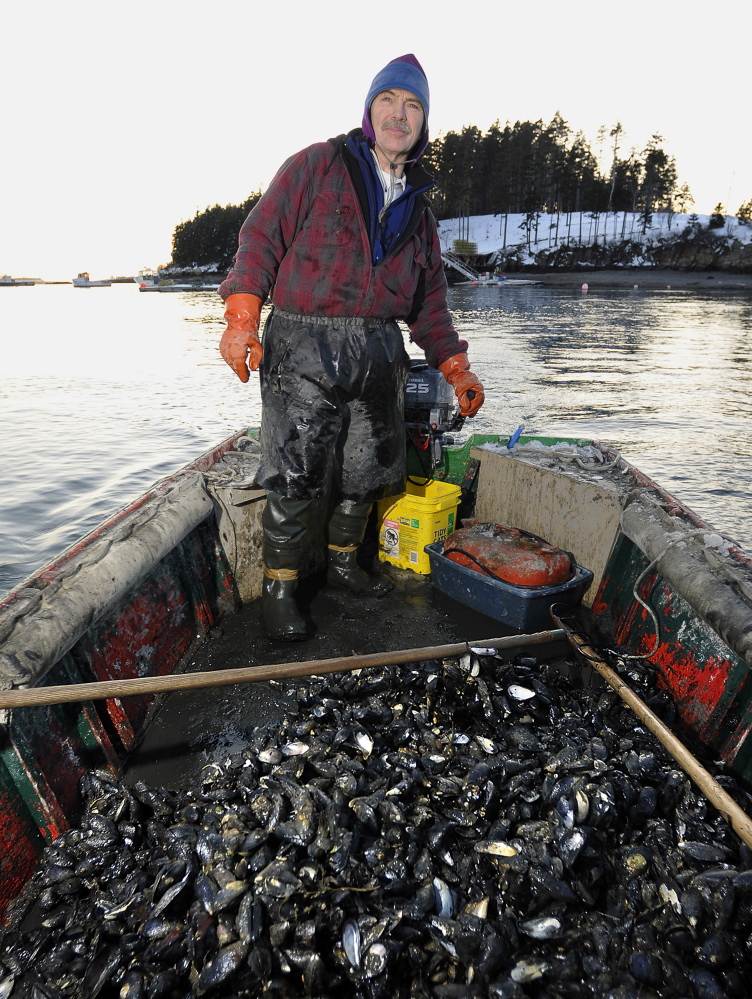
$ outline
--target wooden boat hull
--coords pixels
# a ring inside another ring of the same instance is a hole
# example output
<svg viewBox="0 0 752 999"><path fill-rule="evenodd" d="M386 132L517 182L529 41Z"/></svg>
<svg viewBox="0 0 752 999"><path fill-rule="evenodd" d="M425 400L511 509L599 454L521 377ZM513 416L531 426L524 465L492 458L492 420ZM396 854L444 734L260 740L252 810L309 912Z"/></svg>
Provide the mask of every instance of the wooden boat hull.
<svg viewBox="0 0 752 999"><path fill-rule="evenodd" d="M507 438L476 434L465 446L445 449L436 477L464 486L478 518L526 529L569 551L595 575L584 601L591 627L603 641L635 654L653 653L644 662L657 671L660 683L670 692L685 731L702 742L740 778L752 779L752 714L749 675L752 658L752 575L749 557L727 543L713 563L703 538L717 538L710 527L624 461L610 478L557 462L555 440L540 439L538 455L525 437L518 455L504 448ZM185 669L191 655L213 627L261 593L260 518L265 498L255 484L256 444L241 432L158 484L0 601L0 683L4 688L171 674ZM0 750L0 837L7 862L0 867L2 912L26 883L43 848L80 816L79 780L93 766L119 771L146 731L158 703L155 695L5 711ZM694 558L705 559L708 576L695 585ZM311 570L321 557L314 537L306 559ZM652 606L653 616L635 599L635 591ZM593 445L605 460L615 458L607 449Z"/></svg>

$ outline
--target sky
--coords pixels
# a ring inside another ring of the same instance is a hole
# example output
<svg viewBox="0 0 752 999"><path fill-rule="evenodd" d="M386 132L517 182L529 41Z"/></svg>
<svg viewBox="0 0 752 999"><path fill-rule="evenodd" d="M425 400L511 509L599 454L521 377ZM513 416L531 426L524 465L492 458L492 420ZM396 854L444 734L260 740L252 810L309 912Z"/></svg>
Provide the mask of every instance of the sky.
<svg viewBox="0 0 752 999"><path fill-rule="evenodd" d="M694 5L666 0L635 0L627 5L580 0L511 5L453 3L362 5L349 0L225 0L199 5L187 0L153 0L149 5L41 0L5 6L0 37L0 88L4 105L0 128L0 273L66 281L85 269L93 278L132 274L169 263L174 226L213 204L241 203L251 192L267 186L283 159L300 148L359 126L370 81L388 60L413 51L426 71L431 91L430 128L432 137L473 124L484 131L495 121L551 120L557 111L595 147L599 128L620 122L625 130L620 156L644 146L656 131L694 195L697 213L709 213L719 201L731 215L752 196L752 132L746 119L749 88L746 48L752 25L752 5L736 0Z"/></svg>

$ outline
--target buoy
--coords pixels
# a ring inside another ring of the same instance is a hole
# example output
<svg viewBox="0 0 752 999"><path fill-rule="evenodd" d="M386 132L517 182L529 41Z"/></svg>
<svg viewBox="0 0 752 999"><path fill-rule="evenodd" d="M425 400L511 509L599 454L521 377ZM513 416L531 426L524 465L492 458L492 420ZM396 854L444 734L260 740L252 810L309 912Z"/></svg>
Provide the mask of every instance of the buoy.
<svg viewBox="0 0 752 999"><path fill-rule="evenodd" d="M589 287L587 283L583 283L582 287L582 291L586 293L589 289Z"/></svg>
<svg viewBox="0 0 752 999"><path fill-rule="evenodd" d="M638 284L634 284L633 288L636 290L638 289Z"/></svg>

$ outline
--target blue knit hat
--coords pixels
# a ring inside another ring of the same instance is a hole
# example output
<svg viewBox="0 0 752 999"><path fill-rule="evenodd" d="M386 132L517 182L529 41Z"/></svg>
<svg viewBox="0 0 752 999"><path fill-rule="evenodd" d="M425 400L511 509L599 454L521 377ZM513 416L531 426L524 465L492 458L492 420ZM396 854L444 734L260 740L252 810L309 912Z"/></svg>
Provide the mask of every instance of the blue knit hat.
<svg viewBox="0 0 752 999"><path fill-rule="evenodd" d="M401 89L411 92L421 101L424 111L424 120L422 132L418 141L411 151L411 159L417 159L423 152L428 142L428 119L430 99L428 83L424 71L414 54L406 54L391 61L378 73L372 82L366 99L362 127L364 133L373 144L376 140L370 114L371 103L378 94L388 89Z"/></svg>

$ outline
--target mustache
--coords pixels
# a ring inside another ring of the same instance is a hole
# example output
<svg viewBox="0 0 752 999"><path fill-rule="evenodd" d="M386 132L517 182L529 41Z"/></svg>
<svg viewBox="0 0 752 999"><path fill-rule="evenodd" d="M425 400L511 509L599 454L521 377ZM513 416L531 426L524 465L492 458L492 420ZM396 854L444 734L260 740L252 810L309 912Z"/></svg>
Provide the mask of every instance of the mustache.
<svg viewBox="0 0 752 999"><path fill-rule="evenodd" d="M405 122L397 120L392 120L394 121L385 122L381 125L382 130L386 128L397 128L401 130L406 133L410 133L411 129L409 125Z"/></svg>

